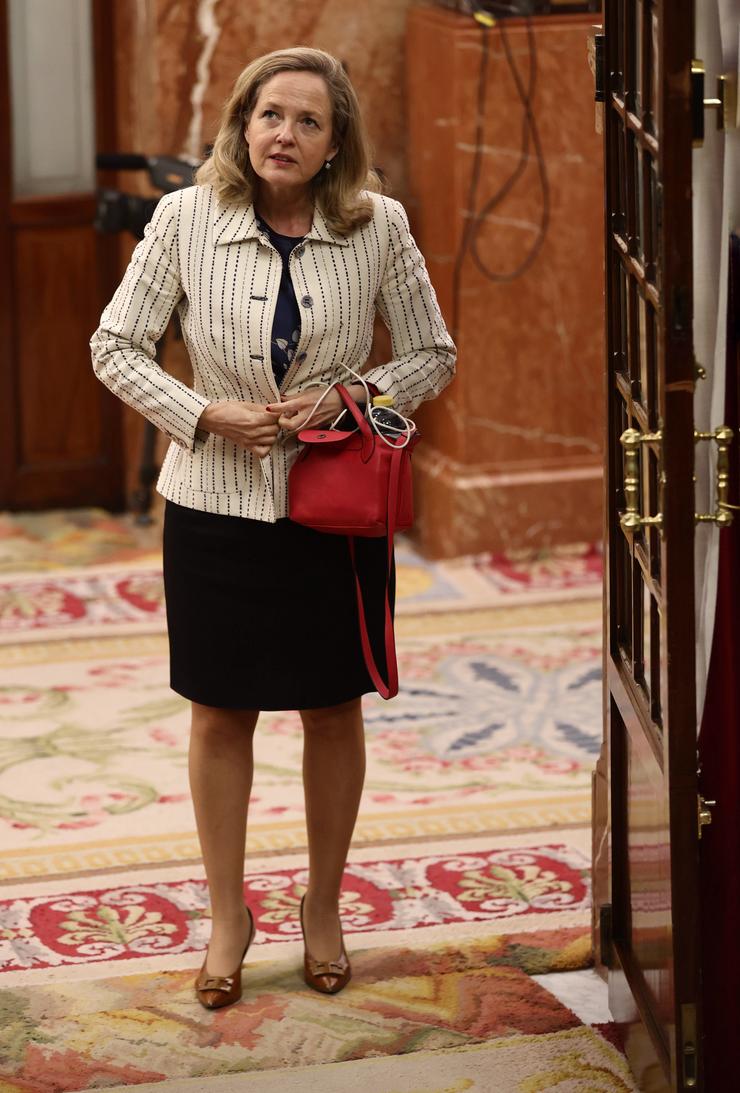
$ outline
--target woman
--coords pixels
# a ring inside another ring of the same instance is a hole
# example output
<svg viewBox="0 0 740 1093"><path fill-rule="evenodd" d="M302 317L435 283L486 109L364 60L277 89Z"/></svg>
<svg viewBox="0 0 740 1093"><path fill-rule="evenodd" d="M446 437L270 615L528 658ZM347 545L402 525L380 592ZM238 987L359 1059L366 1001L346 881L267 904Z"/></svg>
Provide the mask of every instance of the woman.
<svg viewBox="0 0 740 1093"><path fill-rule="evenodd" d="M239 76L227 101L212 154L195 175L195 185L162 197L91 342L93 367L100 380L172 438L156 487L165 498L163 556L172 689L192 701L189 778L211 902L212 934L195 989L201 1002L212 1009L241 997L241 966L254 933L252 913L244 904L243 875L247 811L252 781L252 739L260 709L298 709L305 729L303 769L309 854L309 885L300 906L306 984L332 994L344 986L351 975L338 915L340 885L361 796L365 767L361 695L374 689L363 661L347 539L301 527L287 519L287 478L300 446L296 434L305 422L329 424L343 407L333 388L314 411L320 393L341 380L358 401L365 399L362 385L350 381L369 356L376 306L391 333L393 361L365 373L371 392L391 394L401 414L438 394L454 377L455 351L401 204L380 194L355 93L339 61L323 51L302 47L273 52L252 62ZM357 540L366 601L379 609L368 621L381 672L386 541ZM193 389L163 371L155 362L155 345L176 306L194 370Z"/></svg>

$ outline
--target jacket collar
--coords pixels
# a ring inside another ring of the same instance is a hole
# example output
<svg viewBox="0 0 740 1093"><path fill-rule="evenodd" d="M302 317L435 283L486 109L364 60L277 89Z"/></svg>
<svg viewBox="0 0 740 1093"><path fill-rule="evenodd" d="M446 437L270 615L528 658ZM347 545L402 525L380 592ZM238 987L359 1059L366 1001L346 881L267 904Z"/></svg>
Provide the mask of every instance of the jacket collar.
<svg viewBox="0 0 740 1093"><path fill-rule="evenodd" d="M246 206L223 204L215 197L211 215L212 241L214 246L252 239L259 239L262 233L258 223L253 203ZM312 226L305 238L333 244L349 245L349 239L332 231L318 206L315 206Z"/></svg>

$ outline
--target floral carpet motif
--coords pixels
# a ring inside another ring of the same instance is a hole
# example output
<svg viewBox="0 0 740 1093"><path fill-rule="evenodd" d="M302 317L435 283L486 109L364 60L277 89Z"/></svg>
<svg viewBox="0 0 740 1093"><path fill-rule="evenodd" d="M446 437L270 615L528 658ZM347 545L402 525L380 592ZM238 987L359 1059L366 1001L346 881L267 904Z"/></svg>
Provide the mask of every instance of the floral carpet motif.
<svg viewBox="0 0 740 1093"><path fill-rule="evenodd" d="M563 844L502 848L482 853L453 853L347 862L339 908L346 936L442 925L513 921L525 915L547 919L551 912L569 912L585 922L590 905L589 860L580 852ZM137 883L53 894L25 895L0 899L0 983L15 970L69 966L202 952L210 933L208 894L205 880L148 882L143 876ZM255 919L255 946L300 938L299 906L309 878L305 867L256 871L247 866L243 893Z"/></svg>
<svg viewBox="0 0 740 1093"><path fill-rule="evenodd" d="M111 572L33 576L29 578L16 576L0 582L0 643L12 643L20 638L24 640L47 639L54 634L81 636L92 634L127 632L159 632L166 627L164 589L161 571L157 569L136 570L129 567Z"/></svg>
<svg viewBox="0 0 740 1093"><path fill-rule="evenodd" d="M505 553L495 552L476 556L473 560L476 570L489 581L497 585L502 591L515 592L527 591L543 596L555 591L571 594L586 588L591 588L595 594L600 594L603 574L603 555L600 544L581 543L554 547L544 550L512 550Z"/></svg>
<svg viewBox="0 0 740 1093"><path fill-rule="evenodd" d="M368 759L362 814L364 822L392 811L420 817L428 807L465 809L473 830L482 810L556 799L577 806L572 819L582 821L601 733L600 624L557 629L408 637L398 640L402 691L390 704L371 694L364 702ZM169 689L166 654L119 657L69 660L59 646L50 642L42 672L38 664L0 663L0 821L5 851L20 850L48 839L57 847L77 841L82 830L106 840L124 833L127 839L193 828L187 777L188 702ZM304 822L300 777L303 737L297 712L262 714L255 738L255 782L250 808L250 824Z"/></svg>

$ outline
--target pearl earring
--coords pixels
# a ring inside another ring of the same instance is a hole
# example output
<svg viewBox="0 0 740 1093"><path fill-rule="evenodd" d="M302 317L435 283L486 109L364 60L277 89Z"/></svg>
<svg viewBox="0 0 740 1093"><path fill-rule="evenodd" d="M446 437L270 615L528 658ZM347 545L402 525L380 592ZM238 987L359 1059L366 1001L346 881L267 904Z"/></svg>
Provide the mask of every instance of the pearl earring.
<svg viewBox="0 0 740 1093"><path fill-rule="evenodd" d="M325 169L330 169L331 165L331 161L327 160L325 162Z"/></svg>

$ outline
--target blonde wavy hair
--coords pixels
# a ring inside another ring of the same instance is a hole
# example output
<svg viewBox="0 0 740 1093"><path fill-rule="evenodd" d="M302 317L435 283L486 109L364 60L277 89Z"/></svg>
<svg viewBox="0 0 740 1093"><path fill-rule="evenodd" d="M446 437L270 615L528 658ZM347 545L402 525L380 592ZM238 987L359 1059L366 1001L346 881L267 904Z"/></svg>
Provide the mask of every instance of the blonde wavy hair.
<svg viewBox="0 0 740 1093"><path fill-rule="evenodd" d="M261 88L268 79L281 72L311 72L322 76L326 84L332 106L333 141L340 147L331 164L331 170L321 170L312 181L315 201L332 229L340 235L346 235L373 218L372 200L359 194L362 189L379 193L382 188L379 176L370 166L372 152L356 93L340 61L323 50L301 46L274 51L252 61L239 75L223 108L219 129L210 155L195 172L194 180L197 185L212 184L222 203L245 205L252 202L257 176L251 165L244 130L254 108Z"/></svg>

